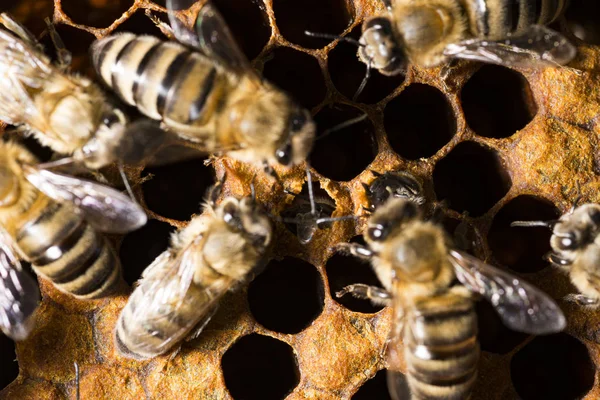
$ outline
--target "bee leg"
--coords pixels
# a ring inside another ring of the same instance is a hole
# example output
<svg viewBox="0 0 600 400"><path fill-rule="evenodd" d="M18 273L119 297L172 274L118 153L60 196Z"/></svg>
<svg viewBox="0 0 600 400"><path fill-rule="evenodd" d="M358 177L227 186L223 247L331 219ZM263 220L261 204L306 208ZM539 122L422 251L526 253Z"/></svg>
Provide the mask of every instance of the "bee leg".
<svg viewBox="0 0 600 400"><path fill-rule="evenodd" d="M346 294L351 294L354 298L369 300L375 304L387 306L391 304L392 298L391 294L385 290L381 288L364 284L353 284L345 287L341 290L336 293L336 297L340 298Z"/></svg>
<svg viewBox="0 0 600 400"><path fill-rule="evenodd" d="M60 69L65 70L70 67L72 60L72 56L71 52L67 50L62 39L56 30L52 21L48 18L46 18L45 21L49 35L55 48L58 59L58 64Z"/></svg>
<svg viewBox="0 0 600 400"><path fill-rule="evenodd" d="M226 174L224 174L221 179L210 188L207 195L208 203L210 206L214 208L216 206L216 202L219 196L221 195L223 187L223 183L224 183L226 178Z"/></svg>
<svg viewBox="0 0 600 400"><path fill-rule="evenodd" d="M40 47L39 43L31 33L22 25L16 21L9 15L6 13L2 13L0 16L0 24L4 26L8 30L16 35L20 38L29 43L35 47Z"/></svg>
<svg viewBox="0 0 600 400"><path fill-rule="evenodd" d="M147 9L145 12L146 16L160 29L162 33L170 39L175 39L176 37L174 32L170 25L162 21L149 10Z"/></svg>
<svg viewBox="0 0 600 400"><path fill-rule="evenodd" d="M192 330L185 340L190 341L196 339L201 333L208 323L212 318L216 312L218 308L215 304L207 313L196 325Z"/></svg>
<svg viewBox="0 0 600 400"><path fill-rule="evenodd" d="M338 243L334 248L337 252L354 256L362 260L366 261L370 261L373 256L375 256L375 253L367 247L361 245L357 243Z"/></svg>
<svg viewBox="0 0 600 400"><path fill-rule="evenodd" d="M566 296L565 295L564 300L569 302L573 302L581 306L593 308L597 307L599 304L599 299L595 298L588 297L582 294L570 294Z"/></svg>

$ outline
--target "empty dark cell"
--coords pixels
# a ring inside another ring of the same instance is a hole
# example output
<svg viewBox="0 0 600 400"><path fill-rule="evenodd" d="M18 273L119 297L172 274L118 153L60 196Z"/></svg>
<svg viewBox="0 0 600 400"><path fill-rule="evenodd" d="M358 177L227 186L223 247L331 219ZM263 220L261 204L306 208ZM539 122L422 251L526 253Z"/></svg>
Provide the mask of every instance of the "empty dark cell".
<svg viewBox="0 0 600 400"><path fill-rule="evenodd" d="M263 73L264 77L275 84L279 87L287 92L301 104L305 107L311 108L317 105L324 99L326 92L325 82L319 65L316 59L309 55L290 48L277 48L271 54L272 58L265 64Z"/></svg>
<svg viewBox="0 0 600 400"><path fill-rule="evenodd" d="M19 369L16 357L14 341L6 336L2 333L0 333L0 355L2 356L0 359L0 367L2 370L2 374L0 374L0 390L9 385L12 381L16 379L19 373Z"/></svg>
<svg viewBox="0 0 600 400"><path fill-rule="evenodd" d="M547 400L573 400L582 398L592 387L594 382L595 369L585 346L575 338L563 333L537 337L512 357L510 368L512 382L518 394L522 400L542 399Z"/></svg>
<svg viewBox="0 0 600 400"><path fill-rule="evenodd" d="M359 390L352 396L351 400L386 400L391 399L388 388L386 376L387 372L386 370L379 370L375 376L363 384Z"/></svg>
<svg viewBox="0 0 600 400"><path fill-rule="evenodd" d="M123 32L129 32L139 34L152 35L165 40L166 38L161 31L145 14L144 10L140 9L132 15L123 23L116 28L114 33ZM167 20L164 14L156 13L154 15L163 21Z"/></svg>
<svg viewBox="0 0 600 400"><path fill-rule="evenodd" d="M448 201L451 208L459 212L467 211L473 217L481 216L507 193L511 186L511 180L498 155L495 151L473 142L464 142L459 144L443 159L436 164L433 174L434 188L438 199Z"/></svg>
<svg viewBox="0 0 600 400"><path fill-rule="evenodd" d="M313 38L305 35L305 31L324 33L339 35L350 25L354 17L354 9L351 1L343 0L307 0L303 1L291 0L273 0L273 6L278 28L284 37L291 42L309 48L321 48L329 44L328 40Z"/></svg>
<svg viewBox="0 0 600 400"><path fill-rule="evenodd" d="M406 159L415 160L420 158L432 156L450 140L456 131L456 123L451 106L442 92L431 86L417 83L409 86L397 97L388 103L384 111L384 123L387 135L393 150Z"/></svg>
<svg viewBox="0 0 600 400"><path fill-rule="evenodd" d="M373 160L377 152L377 145L374 138L374 126L370 120L366 119L331 133L327 133L328 129L362 115L361 111L355 108L343 105L336 105L323 108L314 118L318 128L317 139L310 157L311 165L320 173L331 179L341 181L351 180L364 170Z"/></svg>
<svg viewBox="0 0 600 400"><path fill-rule="evenodd" d="M0 5L0 12L4 12L5 11L9 12L14 9L17 5L22 3L22 0L4 0Z"/></svg>
<svg viewBox="0 0 600 400"><path fill-rule="evenodd" d="M109 26L134 4L134 0L62 0L62 10L76 23L94 27L104 28Z"/></svg>
<svg viewBox="0 0 600 400"><path fill-rule="evenodd" d="M324 301L324 289L322 279L315 267L308 263L298 259L287 257L280 261L271 261L263 272L253 280L248 289L248 300L251 311L257 321L267 328L277 332L294 334L303 330L322 312Z"/></svg>
<svg viewBox="0 0 600 400"><path fill-rule="evenodd" d="M593 0L572 0L565 14L565 17L569 28L574 35L588 44L599 45L600 43L600 28L597 16L600 15L600 2Z"/></svg>
<svg viewBox="0 0 600 400"><path fill-rule="evenodd" d="M333 299L345 307L353 311L364 313L374 313L383 309L383 306L375 305L369 300L358 299L348 293L342 297L338 298L335 293L349 285L359 283L382 288L382 285L369 264L362 261L355 257L339 254L335 254L326 262L326 271L329 283L330 293ZM365 245L361 235L353 238L352 242L356 242Z"/></svg>
<svg viewBox="0 0 600 400"><path fill-rule="evenodd" d="M271 35L271 30L264 6L261 1L249 0L212 0L222 15L241 49L250 60L256 57L267 43Z"/></svg>
<svg viewBox="0 0 600 400"><path fill-rule="evenodd" d="M54 154L50 148L45 146L41 145L39 141L30 135L31 136L23 137L19 138L19 142L25 146L40 162L45 162L50 160Z"/></svg>
<svg viewBox="0 0 600 400"><path fill-rule="evenodd" d="M256 334L252 334L242 338L226 351L222 358L222 368L227 389L235 400L279 400L285 398L299 382L300 377L296 358L292 348L287 344L276 339Z"/></svg>
<svg viewBox="0 0 600 400"><path fill-rule="evenodd" d="M201 203L207 190L214 182L212 171L208 166L204 165L204 159L196 159L165 166L145 168L144 173L154 175L153 178L143 184L144 198L148 207L153 211L165 217L181 220L188 220L192 215L201 211Z"/></svg>
<svg viewBox="0 0 600 400"><path fill-rule="evenodd" d="M537 111L537 106L533 97L529 84L522 74L504 67L493 65L484 65L466 83L461 93L462 104L468 125L480 136L496 138L507 138L526 126L533 118Z"/></svg>
<svg viewBox="0 0 600 400"><path fill-rule="evenodd" d="M511 352L512 350L526 339L528 335L523 333L511 330L504 325L497 313L489 302L482 300L477 302L476 309L478 320L478 339L482 350L488 352L499 354L506 354Z"/></svg>
<svg viewBox="0 0 600 400"><path fill-rule="evenodd" d="M90 64L90 58L88 52L89 48L96 38L90 33L65 25L56 25L55 28L63 41L66 49L72 54L72 63L69 70L73 72L78 72L88 76L93 71ZM55 60L57 59L56 54L56 49L49 35L45 35L41 40L43 46L46 54L50 56Z"/></svg>
<svg viewBox="0 0 600 400"><path fill-rule="evenodd" d="M495 216L488 234L488 242L491 250L496 259L504 265L518 272L528 273L538 271L550 264L543 257L551 250L550 245L551 230L543 227L509 227L513 221L522 220L528 221L533 220L547 221L558 218L559 213L552 203L543 199L532 196L522 195L508 202Z"/></svg>
<svg viewBox="0 0 600 400"><path fill-rule="evenodd" d="M127 283L131 285L139 279L142 273L154 260L159 255L168 248L170 235L175 230L172 226L166 223L156 220L149 220L145 226L125 236L121 245L119 253L121 262L123 266L123 276Z"/></svg>
<svg viewBox="0 0 600 400"><path fill-rule="evenodd" d="M349 98L353 98L365 75L366 71L366 65L358 59L356 45L341 41L328 55L328 68L333 83L337 90ZM404 75L388 76L383 75L373 68L371 74L364 89L357 99L360 102L369 104L378 102L387 96L405 80ZM358 26L348 36L358 40L362 28Z"/></svg>

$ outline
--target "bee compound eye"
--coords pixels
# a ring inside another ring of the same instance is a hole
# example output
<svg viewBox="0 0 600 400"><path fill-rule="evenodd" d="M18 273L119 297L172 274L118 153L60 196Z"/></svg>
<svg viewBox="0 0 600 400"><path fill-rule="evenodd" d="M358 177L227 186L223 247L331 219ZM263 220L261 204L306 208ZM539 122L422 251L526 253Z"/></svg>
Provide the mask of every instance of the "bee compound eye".
<svg viewBox="0 0 600 400"><path fill-rule="evenodd" d="M284 146L276 150L275 155L276 158L279 163L286 166L290 164L291 160L291 143L286 143Z"/></svg>
<svg viewBox="0 0 600 400"><path fill-rule="evenodd" d="M373 241L379 241L384 240L387 235L387 230L381 225L377 225L369 228L367 232L369 238Z"/></svg>

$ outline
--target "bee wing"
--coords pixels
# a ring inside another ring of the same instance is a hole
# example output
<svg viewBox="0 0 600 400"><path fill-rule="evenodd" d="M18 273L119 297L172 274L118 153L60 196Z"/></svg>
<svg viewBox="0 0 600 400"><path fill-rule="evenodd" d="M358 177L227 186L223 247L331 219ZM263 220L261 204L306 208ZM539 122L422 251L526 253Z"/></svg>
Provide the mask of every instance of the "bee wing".
<svg viewBox="0 0 600 400"><path fill-rule="evenodd" d="M402 400L411 399L411 392L405 375L398 371L390 370L389 368L386 372L387 378L387 384L390 395L393 400Z"/></svg>
<svg viewBox="0 0 600 400"><path fill-rule="evenodd" d="M15 340L22 340L26 338L30 332L33 326L31 316L37 308L40 298L38 286L34 279L23 269L12 243L12 239L4 229L0 226L0 329L8 336Z"/></svg>
<svg viewBox="0 0 600 400"><path fill-rule="evenodd" d="M217 62L226 68L245 73L253 71L246 57L239 47L231 32L223 18L219 12L209 0L203 5L198 14L195 24L195 32L189 29L175 16L174 11L188 8L196 1L192 0L167 0L167 7L171 26L178 40L188 45L199 49L203 54Z"/></svg>
<svg viewBox="0 0 600 400"><path fill-rule="evenodd" d="M443 52L445 56L474 60L514 67L530 67L564 65L573 59L576 53L576 48L559 33L541 25L532 25L528 30L521 34L514 36L507 36L504 40L494 41L478 38L470 39L457 43L448 45Z"/></svg>
<svg viewBox="0 0 600 400"><path fill-rule="evenodd" d="M24 166L25 178L39 190L56 201L72 203L88 222L100 231L114 233L125 233L139 228L146 223L147 217L143 209L127 196L112 188L98 183L57 173L31 166Z"/></svg>
<svg viewBox="0 0 600 400"><path fill-rule="evenodd" d="M454 267L456 275L459 281L470 290L483 296L492 304L506 326L512 329L532 334L544 334L557 332L563 330L566 324L565 318L561 310L551 298L540 290L511 274L486 264L474 257L462 252L450 250L449 258Z"/></svg>

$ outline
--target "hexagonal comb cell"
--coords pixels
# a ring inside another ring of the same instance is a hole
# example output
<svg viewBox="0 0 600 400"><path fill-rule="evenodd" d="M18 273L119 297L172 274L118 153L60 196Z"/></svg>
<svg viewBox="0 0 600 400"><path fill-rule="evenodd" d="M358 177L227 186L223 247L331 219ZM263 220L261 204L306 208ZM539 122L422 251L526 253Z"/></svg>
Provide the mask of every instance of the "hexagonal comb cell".
<svg viewBox="0 0 600 400"><path fill-rule="evenodd" d="M570 30L576 37L589 44L596 45L600 45L600 28L595 17L600 13L600 5L598 2L582 0L584 1L573 2L574 5L568 8L565 14L565 19Z"/></svg>
<svg viewBox="0 0 600 400"><path fill-rule="evenodd" d="M509 329L505 326L495 310L490 303L484 300L479 300L476 305L478 328L478 338L482 351L498 354L507 354L514 350L516 347L527 339L529 335Z"/></svg>
<svg viewBox="0 0 600 400"><path fill-rule="evenodd" d="M376 373L376 375L364 383L356 393L352 396L351 400L369 400L373 399L382 400L391 400L388 387L387 382L386 376L387 372L386 370L381 370Z"/></svg>
<svg viewBox="0 0 600 400"><path fill-rule="evenodd" d="M0 360L0 365L2 369L2 374L0 374L0 388L4 388L14 380L16 379L19 373L19 364L18 366L15 350L15 343L9 338L2 333L0 333L0 353L2 356Z"/></svg>
<svg viewBox="0 0 600 400"><path fill-rule="evenodd" d="M277 332L294 334L301 331L320 315L323 309L324 291L323 283L320 275L314 266L297 258L287 257L280 261L271 261L263 272L253 280L248 289L248 301L251 313L257 321L266 328Z"/></svg>
<svg viewBox="0 0 600 400"><path fill-rule="evenodd" d="M450 141L456 130L456 124L454 114L448 101L442 92L432 86L416 83L409 86L387 104L384 113L384 122L387 136L394 151L406 159L413 160L430 157Z"/></svg>
<svg viewBox="0 0 600 400"><path fill-rule="evenodd" d="M529 84L522 74L504 67L493 65L484 65L468 80L461 92L461 100L467 123L478 135L495 138L505 138L511 136L529 124L537 112L537 107Z"/></svg>
<svg viewBox="0 0 600 400"><path fill-rule="evenodd" d="M134 0L119 0L115 1L99 0L66 0L61 2L62 9L75 23L93 27L104 28L109 26L134 4Z"/></svg>
<svg viewBox="0 0 600 400"><path fill-rule="evenodd" d="M222 368L226 386L233 398L238 399L256 400L260 399L269 400L276 400L284 398L299 382L300 374L298 370L296 358L292 349L288 344L273 338L256 334L252 334L242 338L233 345L222 357Z"/></svg>
<svg viewBox="0 0 600 400"><path fill-rule="evenodd" d="M434 188L438 199L448 201L450 207L459 212L467 212L474 217L482 215L505 195L511 187L511 181L497 153L493 150L472 142L463 142L458 145L444 158L436 164L433 174Z"/></svg>

